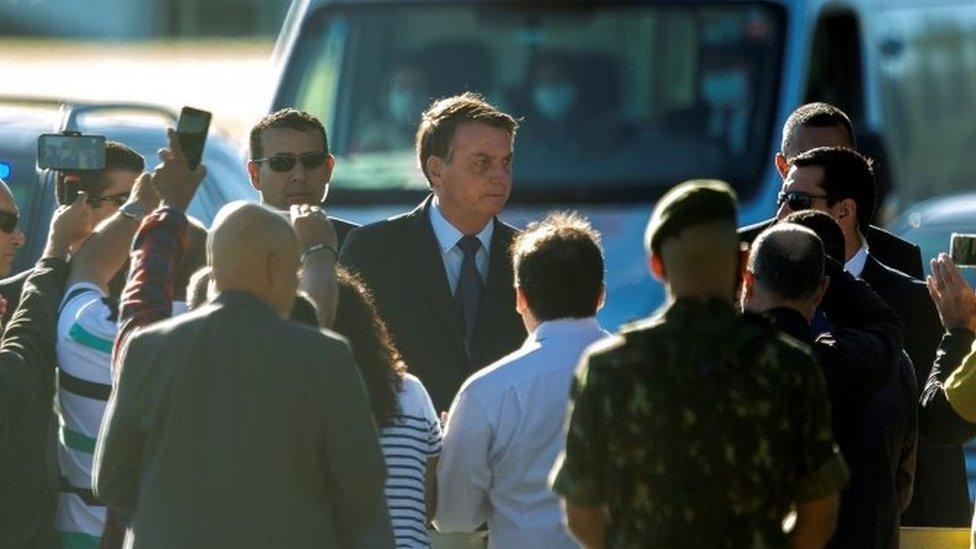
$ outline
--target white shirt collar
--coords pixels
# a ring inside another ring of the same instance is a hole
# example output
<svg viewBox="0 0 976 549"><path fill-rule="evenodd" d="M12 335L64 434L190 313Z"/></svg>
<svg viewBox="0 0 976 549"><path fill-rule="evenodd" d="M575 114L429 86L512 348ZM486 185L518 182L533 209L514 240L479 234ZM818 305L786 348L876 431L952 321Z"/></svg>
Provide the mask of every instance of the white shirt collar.
<svg viewBox="0 0 976 549"><path fill-rule="evenodd" d="M552 336L575 335L603 331L596 317L577 318L562 318L543 322L539 324L527 340L527 344L534 342L541 341Z"/></svg>
<svg viewBox="0 0 976 549"><path fill-rule="evenodd" d="M447 254L458 242L465 235L444 218L439 209L438 202L435 196L431 203L430 212L430 219L433 231L440 247L442 254ZM475 236L480 240L485 251L489 251L494 228L494 224L493 220L489 220L481 231Z"/></svg>
<svg viewBox="0 0 976 549"><path fill-rule="evenodd" d="M865 267L868 256L868 246L863 245L854 256L848 261L846 263L844 268L849 273L855 277L860 277Z"/></svg>

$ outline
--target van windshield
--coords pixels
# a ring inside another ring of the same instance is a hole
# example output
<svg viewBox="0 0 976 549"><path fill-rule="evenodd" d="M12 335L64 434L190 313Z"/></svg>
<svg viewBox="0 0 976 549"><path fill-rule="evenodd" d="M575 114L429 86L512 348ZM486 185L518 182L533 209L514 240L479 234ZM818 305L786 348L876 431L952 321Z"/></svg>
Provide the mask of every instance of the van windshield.
<svg viewBox="0 0 976 549"><path fill-rule="evenodd" d="M743 197L752 195L767 167L776 104L783 31L782 11L767 3L645 3L411 2L355 5L337 4L320 9L307 21L284 76L275 107L292 106L311 112L327 122L332 150L338 159L330 199L385 201L403 199L402 192L424 192L428 186L418 167L413 143L421 112L435 99L469 90L483 94L488 100L522 120L515 143L513 198L568 201L614 201L654 197L680 180L701 177L722 178L732 183Z"/></svg>

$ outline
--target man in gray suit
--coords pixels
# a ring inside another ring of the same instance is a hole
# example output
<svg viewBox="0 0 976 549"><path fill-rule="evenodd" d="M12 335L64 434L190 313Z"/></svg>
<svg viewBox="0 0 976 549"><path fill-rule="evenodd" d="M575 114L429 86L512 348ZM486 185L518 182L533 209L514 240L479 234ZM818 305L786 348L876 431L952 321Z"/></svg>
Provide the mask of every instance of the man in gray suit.
<svg viewBox="0 0 976 549"><path fill-rule="evenodd" d="M191 313L161 323L133 336L123 353L121 378L110 400L96 450L93 483L97 498L132 517L126 547L351 547L371 525L381 502L385 470L364 387L347 345L336 336L286 320L295 299L301 251L295 233L283 216L257 204L233 203L219 213L207 246L217 297Z"/></svg>

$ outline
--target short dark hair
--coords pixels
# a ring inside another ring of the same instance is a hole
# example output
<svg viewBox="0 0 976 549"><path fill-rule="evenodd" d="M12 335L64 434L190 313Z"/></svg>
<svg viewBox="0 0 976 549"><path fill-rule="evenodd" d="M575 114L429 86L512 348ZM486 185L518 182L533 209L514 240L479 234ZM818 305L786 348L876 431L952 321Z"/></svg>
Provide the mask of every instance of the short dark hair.
<svg viewBox="0 0 976 549"><path fill-rule="evenodd" d="M380 428L392 425L399 412L398 397L406 371L406 366L395 346L386 325L380 317L372 295L358 276L351 271L339 266L336 271L338 290L335 331L348 339L354 357L366 387L376 423Z"/></svg>
<svg viewBox="0 0 976 549"><path fill-rule="evenodd" d="M85 191L89 197L97 197L101 196L107 185L105 174L111 171L128 171L141 174L145 168L145 162L142 156L131 148L121 143L109 140L105 145L105 166L102 170L78 172L81 177L74 183L79 191ZM59 204L67 204L68 190L65 178L67 173L58 171L55 175L55 192Z"/></svg>
<svg viewBox="0 0 976 549"><path fill-rule="evenodd" d="M290 129L300 131L312 131L320 134L323 142L324 152L329 153L329 145L326 131L321 121L309 113L292 108L284 108L264 117L251 129L249 138L251 159L261 158L264 153L261 141L261 134L268 129Z"/></svg>
<svg viewBox="0 0 976 549"><path fill-rule="evenodd" d="M782 132L781 152L789 158L805 151L795 151L796 129L814 127L819 128L842 127L850 138L849 148L856 149L856 143L852 124L848 116L840 109L830 104L823 102L816 102L803 105L792 112L785 123Z"/></svg>
<svg viewBox="0 0 976 549"><path fill-rule="evenodd" d="M779 223L761 233L755 241L749 259L749 269L755 277L757 284L782 298L792 300L804 299L812 296L822 282L825 270L825 256L822 242L811 229L788 223Z"/></svg>
<svg viewBox="0 0 976 549"><path fill-rule="evenodd" d="M433 155L449 160L451 152L450 146L457 127L465 123L476 123L502 129L514 137L518 127L518 121L510 115L501 111L486 101L481 95L471 92L437 100L421 115L421 121L415 139L415 145L421 169L430 183L430 179L425 162Z"/></svg>
<svg viewBox="0 0 976 549"><path fill-rule="evenodd" d="M523 289L529 308L538 320L544 321L562 318L585 318L596 314L603 289L604 271L604 259L600 244L600 235L585 219L574 213L553 213L540 222L531 223L512 243L512 253L516 284Z"/></svg>
<svg viewBox="0 0 976 549"><path fill-rule="evenodd" d="M828 206L848 198L853 199L857 207L857 219L859 227L867 227L873 218L876 206L876 182L871 160L857 152L843 147L819 147L803 153L791 159L791 164L798 167L819 166L824 170L822 186L827 195Z"/></svg>
<svg viewBox="0 0 976 549"><path fill-rule="evenodd" d="M827 256L842 264L845 262L846 251L845 240L842 230L836 221L829 215L821 211L811 209L793 212L785 217L781 222L786 223L792 223L810 229L821 239Z"/></svg>

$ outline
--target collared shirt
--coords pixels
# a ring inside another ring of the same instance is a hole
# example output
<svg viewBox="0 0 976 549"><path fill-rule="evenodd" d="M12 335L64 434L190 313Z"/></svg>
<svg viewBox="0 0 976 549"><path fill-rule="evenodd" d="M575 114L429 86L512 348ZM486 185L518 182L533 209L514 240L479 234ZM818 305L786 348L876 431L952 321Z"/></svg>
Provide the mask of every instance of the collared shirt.
<svg viewBox="0 0 976 549"><path fill-rule="evenodd" d="M563 527L557 498L548 488L548 477L556 458L564 447L564 424L571 382L580 357L589 345L610 335L600 327L596 318L562 319L541 323L520 349L475 374L464 383L452 406L438 469L438 506L434 524L441 531L474 531L487 520L490 547L577 547Z"/></svg>
<svg viewBox="0 0 976 549"><path fill-rule="evenodd" d="M844 269L855 277L860 278L863 272L868 256L868 246L863 245L858 251L845 265Z"/></svg>
<svg viewBox="0 0 976 549"><path fill-rule="evenodd" d="M429 209L431 225L438 243L452 295L455 293L465 252L456 244L465 235L443 217L439 209L438 202L436 196ZM476 266L483 280L487 280L490 245L494 229L494 223L491 219L476 236L483 245L476 255Z"/></svg>

